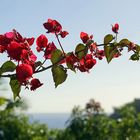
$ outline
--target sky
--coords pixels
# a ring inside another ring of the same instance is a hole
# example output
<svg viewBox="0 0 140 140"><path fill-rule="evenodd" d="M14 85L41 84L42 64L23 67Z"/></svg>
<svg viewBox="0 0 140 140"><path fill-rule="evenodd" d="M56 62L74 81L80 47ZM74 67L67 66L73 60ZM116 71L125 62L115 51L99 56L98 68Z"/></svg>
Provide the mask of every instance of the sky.
<svg viewBox="0 0 140 140"><path fill-rule="evenodd" d="M64 29L68 31L69 35L65 39L61 40L65 50L68 52L74 50L76 45L81 42L79 35L81 31L83 31L93 35L95 40L98 44L103 43L103 39L106 34L111 33L111 25L115 23L119 23L120 27L118 39L127 38L140 45L140 19L139 10L140 0L135 0L131 1L125 0L120 0L116 1L112 0L58 0L51 0L0 0L0 34L16 29L18 31L25 37L36 37L42 34L46 34L42 24L49 18L55 19L61 23ZM65 112L70 112L75 105L83 106L92 98L99 101L106 112L112 112L113 107L117 107L134 100L136 98L140 98L140 83L139 78L140 66L140 62L133 62L129 60L130 54L125 51L119 59L115 59L109 64L107 64L106 60L98 61L96 66L88 73L83 73L79 72L75 73L69 71L67 80L61 85L55 88L53 81L52 75L50 70L35 75L39 80L45 84L40 88L33 92L26 90L23 87L20 96L23 98L20 100L26 99L29 105L28 112L32 113ZM9 98L12 98L12 93L8 84L9 80L5 80L5 85L8 91L1 91L0 95L5 95ZM8 59L1 54L0 54L0 65ZM49 41L55 41L58 47L59 47L55 39L52 35L46 35L49 39ZM38 56L38 60L44 61L42 56L36 53ZM35 42L32 49L35 50Z"/></svg>

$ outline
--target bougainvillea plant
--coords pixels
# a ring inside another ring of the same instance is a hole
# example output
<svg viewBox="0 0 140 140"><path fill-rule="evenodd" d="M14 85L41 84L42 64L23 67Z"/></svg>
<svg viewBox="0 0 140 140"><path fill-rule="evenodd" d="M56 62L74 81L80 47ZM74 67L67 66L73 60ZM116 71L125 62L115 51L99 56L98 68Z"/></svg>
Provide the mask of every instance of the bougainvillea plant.
<svg viewBox="0 0 140 140"><path fill-rule="evenodd" d="M140 46L132 42L127 39L123 39L119 41L117 38L119 30L119 24L112 25L112 30L113 34L108 34L104 37L104 41L102 44L98 44L94 39L93 35L89 35L88 33L84 32L80 32L81 43L77 44L74 51L69 52L65 52L60 40L66 37L69 33L63 29L61 24L57 21L52 19L48 19L43 25L45 29L47 34L51 34L56 37L56 39L58 42L59 46L56 46L54 42L49 41L46 35L42 34L35 39L34 37L28 38L24 37L18 32L15 29L10 32L5 33L0 35L0 53L2 54L6 53L8 60L1 65L0 70L0 77L7 77L11 79L9 83L15 99L15 98L20 96L21 87L23 86L27 89L33 91L43 85L39 79L35 78L35 74L46 70L51 69L53 79L56 87L64 82L68 76L67 72L68 70L84 72L88 72L96 65L98 60L102 60L105 57L108 63L113 59L121 56L124 47L128 48L128 52L132 51L133 53L130 58L132 60L139 60L140 54ZM36 42L36 50L38 53L42 52L44 60L43 62L39 61L38 60L32 49L32 45ZM50 61L51 65L45 67L45 61Z"/></svg>

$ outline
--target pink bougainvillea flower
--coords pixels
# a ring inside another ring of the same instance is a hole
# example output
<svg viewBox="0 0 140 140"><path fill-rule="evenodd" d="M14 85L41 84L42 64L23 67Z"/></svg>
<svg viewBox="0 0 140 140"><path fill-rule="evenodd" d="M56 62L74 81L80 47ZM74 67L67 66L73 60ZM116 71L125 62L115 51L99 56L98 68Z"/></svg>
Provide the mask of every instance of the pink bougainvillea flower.
<svg viewBox="0 0 140 140"><path fill-rule="evenodd" d="M3 35L0 35L0 52L2 53L7 50L8 54L10 55L11 59L13 59L19 60L20 56L18 56L20 55L16 56L14 54L14 58L13 56L14 52L16 54L17 52L14 51L18 51L18 54L19 54L19 50L22 48L26 49L30 49L28 48L34 43L34 39L33 37L31 38L24 38L15 30L11 31L13 32L8 32ZM18 57L18 59L16 58Z"/></svg>
<svg viewBox="0 0 140 140"><path fill-rule="evenodd" d="M79 60L80 65L84 65L85 63L85 58L83 56L83 58Z"/></svg>
<svg viewBox="0 0 140 140"><path fill-rule="evenodd" d="M93 56L90 54L88 54L85 56L85 60L84 64L87 69L91 69L96 63L96 59L93 59Z"/></svg>
<svg viewBox="0 0 140 140"><path fill-rule="evenodd" d="M62 30L62 26L61 25L58 21L50 19L48 19L48 21L43 24L44 28L47 29L47 33L58 33Z"/></svg>
<svg viewBox="0 0 140 140"><path fill-rule="evenodd" d="M35 78L33 78L30 83L31 87L30 86L30 90L35 90L44 84L40 82L39 79Z"/></svg>
<svg viewBox="0 0 140 140"><path fill-rule="evenodd" d="M87 69L91 69L96 63L96 59L89 59L85 61L85 66Z"/></svg>
<svg viewBox="0 0 140 140"><path fill-rule="evenodd" d="M80 35L80 37L83 42L83 43L87 43L87 42L89 39L89 35L87 33L83 32L81 32Z"/></svg>
<svg viewBox="0 0 140 140"><path fill-rule="evenodd" d="M88 72L88 68L87 70L84 65L79 65L77 68L82 72Z"/></svg>
<svg viewBox="0 0 140 140"><path fill-rule="evenodd" d="M87 54L85 57L86 60L93 59L93 56L91 54Z"/></svg>
<svg viewBox="0 0 140 140"><path fill-rule="evenodd" d="M14 39L15 36L13 32L7 32L6 34L5 32L5 37L9 39Z"/></svg>
<svg viewBox="0 0 140 140"><path fill-rule="evenodd" d="M23 83L27 84L25 83L32 77L33 73L33 71L32 66L31 66L28 64L21 64L17 66L16 69L16 75L18 80L21 84Z"/></svg>
<svg viewBox="0 0 140 140"><path fill-rule="evenodd" d="M89 48L91 53L95 52L97 49L97 44L96 43L92 43Z"/></svg>
<svg viewBox="0 0 140 140"><path fill-rule="evenodd" d="M83 43L87 43L89 40L93 38L93 35L89 36L87 33L83 32L81 32L80 35L80 37L83 42Z"/></svg>
<svg viewBox="0 0 140 140"><path fill-rule="evenodd" d="M96 63L96 59L93 59L93 58L92 54L87 54L86 56L82 58L79 62L79 64L77 68L82 72L89 72L89 71Z"/></svg>
<svg viewBox="0 0 140 140"><path fill-rule="evenodd" d="M2 53L7 50L7 46L10 42L11 41L4 36L5 35L0 35L0 53Z"/></svg>
<svg viewBox="0 0 140 140"><path fill-rule="evenodd" d="M56 48L55 44L52 42L53 43L49 43L46 48L45 51L44 56L46 59L50 59L51 58L51 54Z"/></svg>
<svg viewBox="0 0 140 140"><path fill-rule="evenodd" d="M99 50L97 49L94 55L96 55L94 56L100 60L102 60L105 55L104 50Z"/></svg>
<svg viewBox="0 0 140 140"><path fill-rule="evenodd" d="M0 53L3 53L6 49L6 47L1 45L0 46Z"/></svg>
<svg viewBox="0 0 140 140"><path fill-rule="evenodd" d="M23 42L24 39L21 34L14 29L13 28L14 37L15 35L14 40L17 42Z"/></svg>
<svg viewBox="0 0 140 140"><path fill-rule="evenodd" d="M24 60L28 60L29 58L29 54L28 50L23 49L21 53L20 58L23 63Z"/></svg>
<svg viewBox="0 0 140 140"><path fill-rule="evenodd" d="M30 61L35 62L37 60L37 56L31 51L30 52L30 58L29 56L30 60Z"/></svg>
<svg viewBox="0 0 140 140"><path fill-rule="evenodd" d="M69 33L66 31L61 31L59 35L63 38L65 38Z"/></svg>
<svg viewBox="0 0 140 140"><path fill-rule="evenodd" d="M37 46L37 48L36 48L38 52L42 51L43 49L47 47L48 43L48 40L46 36L42 34L37 38L36 42Z"/></svg>
<svg viewBox="0 0 140 140"><path fill-rule="evenodd" d="M79 61L77 57L72 53L70 55L66 56L66 63L73 65L77 62Z"/></svg>
<svg viewBox="0 0 140 140"><path fill-rule="evenodd" d="M30 64L34 64L37 59L37 57L31 50L27 50L23 49L21 54L20 58L22 62L23 63Z"/></svg>
<svg viewBox="0 0 140 140"><path fill-rule="evenodd" d="M118 33L119 28L119 24L117 22L116 24L112 26L112 30L114 33Z"/></svg>
<svg viewBox="0 0 140 140"><path fill-rule="evenodd" d="M5 46L7 46L11 41L11 39L9 39L4 35L0 35L0 45Z"/></svg>
<svg viewBox="0 0 140 140"><path fill-rule="evenodd" d="M30 47L31 46L32 46L34 42L35 38L31 37L33 38L25 38L25 39Z"/></svg>
<svg viewBox="0 0 140 140"><path fill-rule="evenodd" d="M19 45L21 44L14 41L13 41L8 45L7 50L7 52L10 58L16 60L16 61L20 61L21 57L20 59L22 51L23 50L23 46Z"/></svg>
<svg viewBox="0 0 140 140"><path fill-rule="evenodd" d="M6 34L9 38L11 35L11 38L13 33L13 41L15 41L19 43L24 43L24 46L25 44L27 48L28 46L28 48L33 45L35 38L34 37L30 38L26 38L22 37L22 35L14 29L13 28L13 32L10 32Z"/></svg>

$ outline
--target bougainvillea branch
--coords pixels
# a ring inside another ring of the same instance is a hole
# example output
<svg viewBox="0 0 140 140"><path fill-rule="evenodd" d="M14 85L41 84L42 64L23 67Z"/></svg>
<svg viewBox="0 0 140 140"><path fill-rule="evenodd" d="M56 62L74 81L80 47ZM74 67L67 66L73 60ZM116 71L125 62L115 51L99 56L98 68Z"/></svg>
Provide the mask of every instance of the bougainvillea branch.
<svg viewBox="0 0 140 140"><path fill-rule="evenodd" d="M67 72L68 70L84 72L88 72L96 65L98 61L103 60L101 59L105 58L109 64L112 59L120 57L125 46L128 50L128 52L133 52L130 59L134 61L139 60L140 56L140 46L132 42L127 39L123 39L119 41L117 39L119 28L119 24L112 25L112 32L115 34L107 34L104 38L103 44L98 44L94 39L93 35L89 35L88 33L84 32L80 33L81 42L77 44L74 51L69 52L65 52L60 40L60 38L65 38L69 33L63 29L60 23L56 20L48 19L43 25L46 30L46 34L51 34L55 36L58 42L60 49L56 46L54 42L50 42L46 35L42 34L35 39L34 37L30 38L22 37L22 35L14 29L13 31L5 33L0 35L0 54L6 53L9 59L1 65L0 70L0 78L2 77L6 78L10 78L10 83L11 89L13 93L14 99L19 96L22 86L29 90L33 91L42 86L42 84L39 79L35 78L35 74L51 69L53 79L56 87L61 84L66 80L68 75ZM36 51L39 53L43 53L44 61L38 61L37 57L32 50L32 46L34 43L36 40ZM45 61L49 61L52 63L48 66L45 66Z"/></svg>
<svg viewBox="0 0 140 140"><path fill-rule="evenodd" d="M55 35L59 44L61 49L63 53L64 55L65 53L65 52L59 39L58 34L55 33Z"/></svg>

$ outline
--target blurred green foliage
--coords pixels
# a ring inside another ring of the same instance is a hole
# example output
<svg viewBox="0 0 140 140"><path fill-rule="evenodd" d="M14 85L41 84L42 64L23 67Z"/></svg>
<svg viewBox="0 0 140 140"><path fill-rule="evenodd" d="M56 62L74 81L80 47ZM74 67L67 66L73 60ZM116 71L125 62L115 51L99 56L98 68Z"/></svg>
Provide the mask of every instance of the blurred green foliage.
<svg viewBox="0 0 140 140"><path fill-rule="evenodd" d="M75 107L72 112L71 118L69 119L67 128L64 130L58 133L56 140L140 140L140 100L136 100L133 102L125 105L119 108L115 108L113 113L111 115L105 114L101 108L100 104L93 100L88 103L84 109L82 109L79 107Z"/></svg>
<svg viewBox="0 0 140 140"><path fill-rule="evenodd" d="M22 102L19 100L18 100L14 102L11 100L5 99L7 98L0 97L0 104L1 102L0 111L0 140L48 140L48 135L49 132L47 127L45 124L41 124L37 122L32 122L34 123L29 122L29 118L25 115L22 112L23 109L26 109L26 105Z"/></svg>
<svg viewBox="0 0 140 140"><path fill-rule="evenodd" d="M140 140L140 101L138 99L131 103L129 103L119 108L114 108L114 112L112 114L108 114L104 112L99 102L97 102L92 99L88 102L84 108L82 108L79 106L74 107L70 117L66 124L67 124L66 129L49 129L46 124L42 124L38 122L30 122L28 116L23 113L23 110L25 110L28 108L24 100L22 103L20 99L15 101L8 99L4 97L0 97L0 140Z"/></svg>

